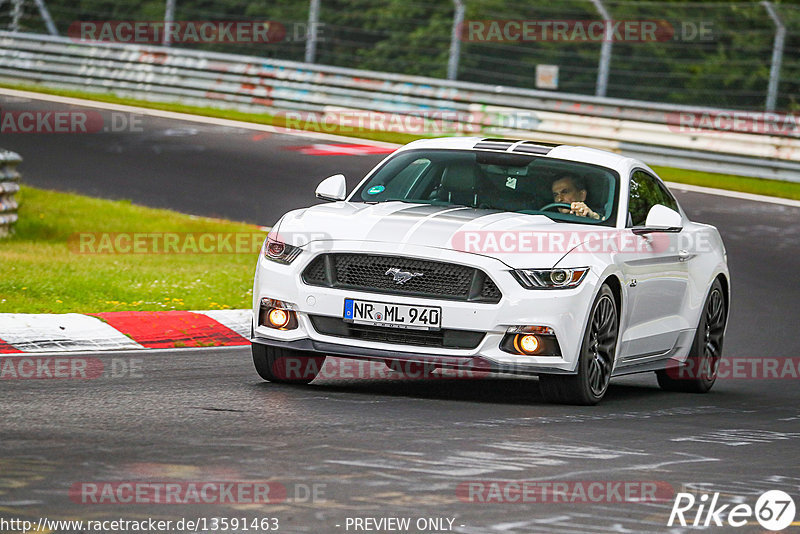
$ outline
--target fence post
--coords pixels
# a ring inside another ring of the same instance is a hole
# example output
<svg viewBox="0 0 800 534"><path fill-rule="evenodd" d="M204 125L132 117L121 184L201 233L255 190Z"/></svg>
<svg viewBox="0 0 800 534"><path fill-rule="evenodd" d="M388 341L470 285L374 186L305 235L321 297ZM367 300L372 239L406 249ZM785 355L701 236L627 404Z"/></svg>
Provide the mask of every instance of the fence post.
<svg viewBox="0 0 800 534"><path fill-rule="evenodd" d="M316 51L318 36L317 30L319 22L319 18L320 0L310 0L309 7L307 39L306 44L304 61L307 63L315 63L316 57Z"/></svg>
<svg viewBox="0 0 800 534"><path fill-rule="evenodd" d="M164 20L164 30L162 44L165 46L171 46L171 36L168 27L173 23L175 18L175 14L176 0L166 0Z"/></svg>
<svg viewBox="0 0 800 534"><path fill-rule="evenodd" d="M23 4L24 0L12 0L12 6L11 15L12 19L10 25L10 31L14 32L18 32L20 29L20 21L22 17L23 13Z"/></svg>
<svg viewBox="0 0 800 534"><path fill-rule="evenodd" d="M601 53L599 62L595 96L606 97L612 51L613 27L613 22L609 14L601 0L591 0L593 4L604 21L604 38L601 47Z"/></svg>
<svg viewBox="0 0 800 534"><path fill-rule="evenodd" d="M463 24L465 8L463 0L453 0L455 9L452 27L447 72L447 79L452 80L456 80L458 75L458 68L460 59L461 45L461 28Z"/></svg>
<svg viewBox="0 0 800 534"><path fill-rule="evenodd" d="M785 26L772 5L770 1L763 1L762 3L776 27L776 31L773 46L769 81L768 86L766 102L766 111L774 111L776 106L782 59L783 54L786 30Z"/></svg>
<svg viewBox="0 0 800 534"><path fill-rule="evenodd" d="M59 35L55 25L47 7L46 8L45 0L34 0L35 3L50 35L57 36Z"/></svg>

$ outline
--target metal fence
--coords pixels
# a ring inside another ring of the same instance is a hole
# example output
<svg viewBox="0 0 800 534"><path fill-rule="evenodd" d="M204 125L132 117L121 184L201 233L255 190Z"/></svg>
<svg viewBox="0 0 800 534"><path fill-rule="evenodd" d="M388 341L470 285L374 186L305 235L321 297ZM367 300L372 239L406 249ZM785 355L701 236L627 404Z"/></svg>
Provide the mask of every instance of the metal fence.
<svg viewBox="0 0 800 534"><path fill-rule="evenodd" d="M20 175L16 168L23 159L16 153L0 149L0 238L8 236L11 232L14 224L18 219L18 203L15 195L20 189L19 183Z"/></svg>
<svg viewBox="0 0 800 534"><path fill-rule="evenodd" d="M772 114L767 121L729 120L732 116L721 110L546 92L267 59L257 57L163 47L103 43L81 44L66 38L0 31L0 81L15 83L23 82L111 93L125 97L240 110L278 116L286 127L301 127L310 122L312 127L364 125L365 129L391 129L399 120L402 131L424 135L463 133L494 136L505 135L549 142L593 146L639 157L652 164L800 182L800 130L794 127L793 116ZM753 130L752 125L766 126L769 133ZM728 121L713 120L727 115Z"/></svg>
<svg viewBox="0 0 800 534"><path fill-rule="evenodd" d="M0 28L68 35L78 21L268 21L284 30L276 32L270 42L193 43L174 41L173 46L362 69L567 93L681 104L757 110L800 110L800 7L797 3L603 0L341 0L272 0L268 2L233 0L202 2L195 0L161 0L145 3L132 0L0 0ZM653 38L622 34L585 36L572 30L604 19L614 23L658 24ZM570 31L560 36L542 30L566 23ZM525 33L518 30L532 25L540 31Z"/></svg>

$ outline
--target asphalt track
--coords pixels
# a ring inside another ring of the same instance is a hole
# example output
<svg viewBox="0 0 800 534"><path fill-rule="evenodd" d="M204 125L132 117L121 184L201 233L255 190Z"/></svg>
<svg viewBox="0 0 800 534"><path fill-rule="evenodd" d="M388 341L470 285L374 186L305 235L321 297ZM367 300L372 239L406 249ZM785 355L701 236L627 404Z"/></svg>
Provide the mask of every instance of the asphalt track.
<svg viewBox="0 0 800 534"><path fill-rule="evenodd" d="M89 356L115 372L95 380L5 380L0 382L0 517L95 519L279 517L280 532L345 533L347 517L453 518L453 532L690 532L698 529L666 527L672 503L466 503L456 491L464 482L497 480L560 481L654 481L668 484L676 491L721 492L720 502L754 503L763 490L784 489L800 504L800 470L796 461L800 436L799 379L720 380L709 395L663 393L649 374L615 380L601 406L589 408L544 405L535 379L327 379L302 387L267 384L256 377L247 349L211 349ZM84 134L2 134L0 145L24 155L24 180L31 185L110 198L126 198L142 204L269 225L286 209L312 204L315 184L330 173L345 172L351 185L381 156L308 156L285 148L313 144L308 139L144 117L142 132ZM783 358L800 356L797 328L800 296L800 208L692 193L678 193L679 200L692 219L718 226L727 245L733 281L733 302L725 350L726 357ZM286 486L289 499L276 504L78 504L69 498L70 487L83 482L269 480ZM65 107L0 98L3 111ZM753 520L739 532L763 532ZM303 498L310 487L317 487L318 499ZM441 532L445 529L411 529L407 532Z"/></svg>

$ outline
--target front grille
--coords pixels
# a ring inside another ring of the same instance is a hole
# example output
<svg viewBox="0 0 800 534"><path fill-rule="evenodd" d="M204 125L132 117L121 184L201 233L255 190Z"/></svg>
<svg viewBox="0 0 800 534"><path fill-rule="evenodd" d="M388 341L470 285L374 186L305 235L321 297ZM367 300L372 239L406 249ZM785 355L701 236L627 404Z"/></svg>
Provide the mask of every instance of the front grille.
<svg viewBox="0 0 800 534"><path fill-rule="evenodd" d="M308 285L348 289L386 294L394 294L442 299L495 303L503 296L495 283L480 269L455 264L401 257L365 254L337 253L321 254L311 262L303 272L302 279ZM392 274L386 274L389 270L395 268L412 273L421 273L423 275L414 277L402 284L395 282Z"/></svg>
<svg viewBox="0 0 800 534"><path fill-rule="evenodd" d="M346 322L339 318L314 315L310 315L311 322L315 330L319 333L332 336L395 344L412 345L430 347L460 349L472 349L478 346L485 336L484 332L449 329L434 331L403 329L357 324Z"/></svg>

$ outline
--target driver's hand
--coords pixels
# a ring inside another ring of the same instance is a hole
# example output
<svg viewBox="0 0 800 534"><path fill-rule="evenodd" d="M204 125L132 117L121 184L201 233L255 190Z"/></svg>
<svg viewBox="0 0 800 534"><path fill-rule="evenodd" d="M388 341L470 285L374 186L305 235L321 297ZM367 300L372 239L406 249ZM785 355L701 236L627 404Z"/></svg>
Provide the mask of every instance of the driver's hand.
<svg viewBox="0 0 800 534"><path fill-rule="evenodd" d="M570 213L576 215L584 217L590 217L594 219L600 219L599 215L588 207L584 202L572 202L570 206Z"/></svg>

